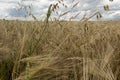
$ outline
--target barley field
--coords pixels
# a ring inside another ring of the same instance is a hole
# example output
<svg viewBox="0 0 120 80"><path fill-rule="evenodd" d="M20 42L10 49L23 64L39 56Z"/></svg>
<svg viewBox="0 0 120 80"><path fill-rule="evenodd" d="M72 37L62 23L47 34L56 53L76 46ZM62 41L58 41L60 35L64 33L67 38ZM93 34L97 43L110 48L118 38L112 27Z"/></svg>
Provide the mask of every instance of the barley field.
<svg viewBox="0 0 120 80"><path fill-rule="evenodd" d="M45 22L33 21L35 22L29 21L13 21L1 20L0 23L0 80L120 80L120 21L61 21L49 22L46 24Z"/></svg>

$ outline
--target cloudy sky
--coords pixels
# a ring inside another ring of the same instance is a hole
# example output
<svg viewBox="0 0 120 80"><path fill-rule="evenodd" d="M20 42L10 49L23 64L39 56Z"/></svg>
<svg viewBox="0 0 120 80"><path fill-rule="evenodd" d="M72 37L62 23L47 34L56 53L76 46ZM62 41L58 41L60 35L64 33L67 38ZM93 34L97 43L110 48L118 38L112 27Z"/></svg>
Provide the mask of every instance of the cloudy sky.
<svg viewBox="0 0 120 80"><path fill-rule="evenodd" d="M64 5L65 3L68 7L66 8L61 5L58 5L61 7L55 11L58 12L59 15L65 12L65 11L69 11L69 10L71 11L67 14L61 17L61 19L69 19L75 15L80 14L73 20L79 20L83 18L83 14L84 16L86 13L86 17L90 17L89 16L94 14L95 12L100 11L103 17L100 19L98 20L120 20L120 0L113 0L113 2L111 2L108 0L74 0L74 3L73 0L64 0ZM0 19L5 19L3 18L11 20L15 19L30 20L33 18L29 16L26 16L26 10L24 10L23 6L31 6L31 8L27 7L26 7L28 12L34 15L37 19L41 20L45 18L45 15L50 4L55 3L57 3L58 0L0 0ZM103 8L104 5L109 5L110 10L109 11L105 11ZM79 2L79 4L72 9L71 9L74 4L76 4L76 2ZM52 17L58 17L58 15L54 12L52 15ZM94 17L90 20L96 20L96 18Z"/></svg>

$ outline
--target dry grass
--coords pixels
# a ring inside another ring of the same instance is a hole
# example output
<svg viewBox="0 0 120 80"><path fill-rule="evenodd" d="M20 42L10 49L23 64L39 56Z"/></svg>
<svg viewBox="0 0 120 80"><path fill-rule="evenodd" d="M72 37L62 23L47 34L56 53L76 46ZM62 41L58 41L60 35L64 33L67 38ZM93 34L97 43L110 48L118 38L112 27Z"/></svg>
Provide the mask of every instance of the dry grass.
<svg viewBox="0 0 120 80"><path fill-rule="evenodd" d="M47 26L44 32L43 33L44 26L45 28L44 23L40 22L32 22L12 21L0 21L0 80L120 80L120 21L116 21L86 22L57 22L57 21L53 23L51 21Z"/></svg>

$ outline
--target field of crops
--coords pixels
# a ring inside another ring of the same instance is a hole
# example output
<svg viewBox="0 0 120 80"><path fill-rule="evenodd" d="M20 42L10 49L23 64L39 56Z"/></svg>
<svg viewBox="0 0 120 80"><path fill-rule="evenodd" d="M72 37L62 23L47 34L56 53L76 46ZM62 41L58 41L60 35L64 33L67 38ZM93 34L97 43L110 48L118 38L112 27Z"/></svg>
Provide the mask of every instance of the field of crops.
<svg viewBox="0 0 120 80"><path fill-rule="evenodd" d="M89 22L85 21L81 22L77 21L58 21L46 23L37 21L35 22L13 21L9 21L1 20L0 23L0 80L120 80L120 21L93 21Z"/></svg>

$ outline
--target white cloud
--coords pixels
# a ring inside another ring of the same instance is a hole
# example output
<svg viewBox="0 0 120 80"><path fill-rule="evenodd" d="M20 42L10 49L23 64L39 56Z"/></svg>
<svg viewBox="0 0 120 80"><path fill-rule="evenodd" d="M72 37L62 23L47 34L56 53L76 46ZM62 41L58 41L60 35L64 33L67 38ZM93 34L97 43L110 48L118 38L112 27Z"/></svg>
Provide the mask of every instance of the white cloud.
<svg viewBox="0 0 120 80"><path fill-rule="evenodd" d="M62 18L66 19L69 18L74 15L78 13L78 12L82 12L81 13L77 18L77 19L81 19L86 12L88 15L89 16L95 12L95 10L99 10L102 13L103 17L101 20L120 20L120 5L119 0L115 0L112 2L111 2L108 0L93 0L95 1L91 0L75 0L73 1L79 2L79 4L72 10L70 11L72 12ZM3 19L3 18L10 19L24 19L26 12L25 10L19 8L21 7L17 4L21 2L21 0L0 0L0 18ZM44 16L45 18L45 15L50 4L56 2L56 0L25 0L20 4L25 5L32 5L31 11L37 18L42 19L43 19ZM69 7L68 8L60 7L62 8L57 10L59 10L59 13L69 10L73 4L75 4L75 2L74 3L72 2L73 0L65 0L65 3L69 5ZM108 4L110 8L110 11L106 12L105 10L104 12L103 6L105 5ZM31 17L26 18L29 19L31 19ZM55 14L52 16L56 16ZM95 18L92 19L95 20Z"/></svg>

